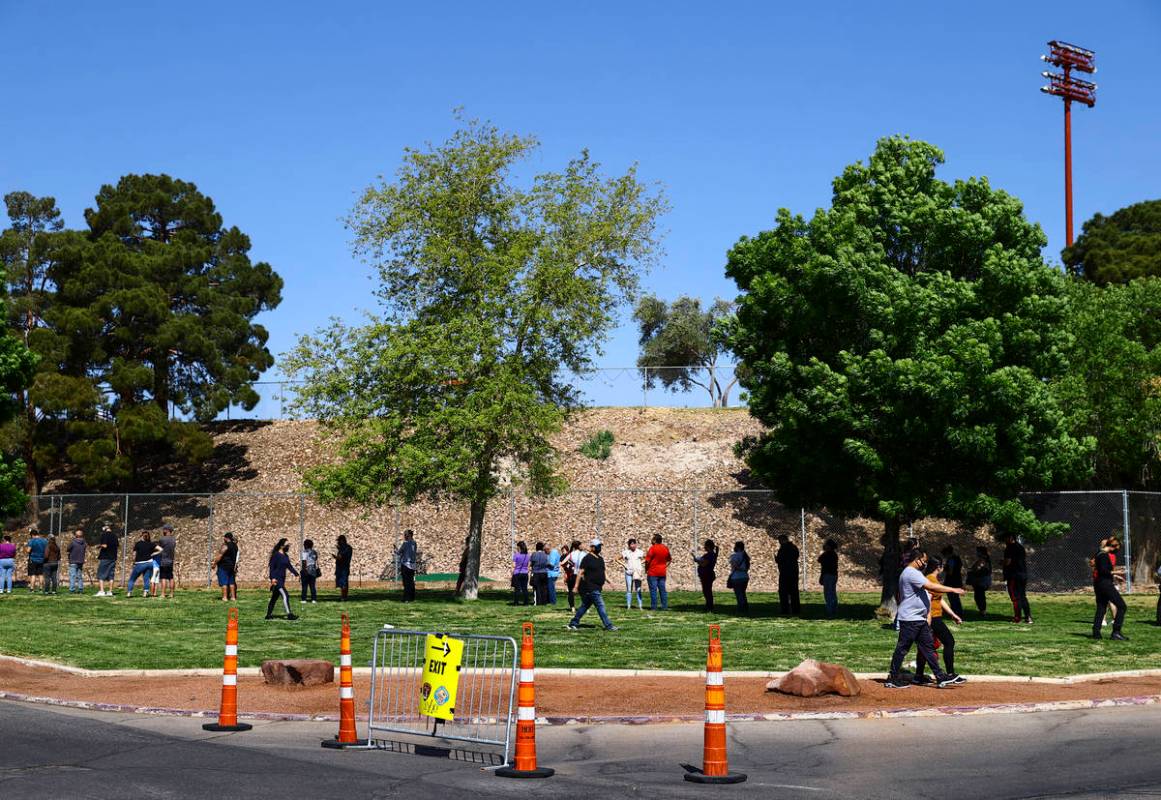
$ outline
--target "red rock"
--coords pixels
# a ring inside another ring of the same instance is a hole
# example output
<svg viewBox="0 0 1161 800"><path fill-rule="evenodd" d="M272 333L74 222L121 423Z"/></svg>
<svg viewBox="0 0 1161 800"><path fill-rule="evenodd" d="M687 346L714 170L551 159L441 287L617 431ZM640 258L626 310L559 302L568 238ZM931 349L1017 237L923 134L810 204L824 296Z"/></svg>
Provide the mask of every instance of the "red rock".
<svg viewBox="0 0 1161 800"><path fill-rule="evenodd" d="M802 697L815 697L823 694L834 693L847 697L858 696L861 690L857 680L851 671L844 666L820 662L813 659L806 659L788 673L769 682L766 687L767 691L775 691Z"/></svg>
<svg viewBox="0 0 1161 800"><path fill-rule="evenodd" d="M334 682L334 665L326 660L316 660L301 659L297 660L269 660L262 663L261 669L265 683L270 685L303 686L311 686Z"/></svg>

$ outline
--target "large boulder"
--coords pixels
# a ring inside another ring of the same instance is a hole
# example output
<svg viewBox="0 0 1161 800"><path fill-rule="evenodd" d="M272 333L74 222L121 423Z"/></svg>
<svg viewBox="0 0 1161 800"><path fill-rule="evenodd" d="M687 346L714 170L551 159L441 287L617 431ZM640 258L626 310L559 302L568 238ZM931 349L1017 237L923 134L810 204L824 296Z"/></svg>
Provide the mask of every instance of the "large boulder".
<svg viewBox="0 0 1161 800"><path fill-rule="evenodd" d="M829 693L834 693L847 697L859 695L861 690L858 681L850 670L843 666L806 659L788 673L769 682L766 687L767 691L775 691L802 697L814 697Z"/></svg>
<svg viewBox="0 0 1161 800"><path fill-rule="evenodd" d="M269 660L262 663L261 670L266 684L290 686L311 686L334 682L334 666L332 662L325 660L298 659L296 660Z"/></svg>

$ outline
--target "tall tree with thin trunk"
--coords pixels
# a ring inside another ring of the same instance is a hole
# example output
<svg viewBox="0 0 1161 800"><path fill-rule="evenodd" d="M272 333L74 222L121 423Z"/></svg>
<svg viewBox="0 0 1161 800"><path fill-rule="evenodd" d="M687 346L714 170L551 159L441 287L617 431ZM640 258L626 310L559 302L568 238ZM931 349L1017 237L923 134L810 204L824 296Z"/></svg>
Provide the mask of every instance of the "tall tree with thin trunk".
<svg viewBox="0 0 1161 800"><path fill-rule="evenodd" d="M614 322L617 308L634 297L640 273L655 258L658 247L657 220L665 206L660 194L639 182L634 168L617 177L605 177L586 151L559 172L541 174L522 184L512 173L535 152L536 140L468 121L446 143L406 152L394 180L370 186L349 215L356 250L376 271L381 312L359 327L338 323L302 339L285 366L306 381L298 399L298 412L320 419L337 444L335 462L308 471L305 482L323 501L378 505L426 497L465 500L470 506L461 595L468 600L477 597L483 524L488 503L507 486L522 482L533 494L551 494L564 489L550 438L581 403L577 390L564 379L568 372L584 372Z"/></svg>
<svg viewBox="0 0 1161 800"><path fill-rule="evenodd" d="M707 391L713 408L727 407L730 392L736 382L736 371L731 367L724 367L718 362L726 351L725 336L733 311L733 303L718 298L703 312L699 299L683 296L669 304L651 294L638 300L633 319L638 324L640 352L636 363L642 372L644 387L648 389L658 384L673 392L689 392L695 385Z"/></svg>

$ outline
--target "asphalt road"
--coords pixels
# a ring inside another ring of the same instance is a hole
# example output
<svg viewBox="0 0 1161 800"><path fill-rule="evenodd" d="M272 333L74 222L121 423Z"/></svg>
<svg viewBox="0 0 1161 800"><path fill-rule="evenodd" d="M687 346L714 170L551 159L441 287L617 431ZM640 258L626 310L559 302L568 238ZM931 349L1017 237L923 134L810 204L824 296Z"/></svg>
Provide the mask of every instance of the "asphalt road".
<svg viewBox="0 0 1161 800"><path fill-rule="evenodd" d="M700 725L584 726L539 729L539 761L558 770L555 777L541 781L507 781L469 764L408 754L322 750L318 741L336 732L330 723L257 723L250 733L214 734L201 731L201 720L77 711L0 701L0 798L189 798L260 798L449 800L453 798L602 797L696 798L710 795L755 798L1074 798L1161 798L1160 706L1072 712L885 720L758 722L732 724L730 731L731 768L749 773L748 782L733 786L698 786L683 782L681 762L700 762Z"/></svg>

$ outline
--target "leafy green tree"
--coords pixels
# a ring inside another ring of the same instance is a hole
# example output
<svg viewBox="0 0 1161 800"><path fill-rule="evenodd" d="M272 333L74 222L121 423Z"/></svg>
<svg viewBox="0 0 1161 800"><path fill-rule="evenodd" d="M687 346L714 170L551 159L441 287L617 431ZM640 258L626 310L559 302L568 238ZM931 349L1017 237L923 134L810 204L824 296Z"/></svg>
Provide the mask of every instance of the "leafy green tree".
<svg viewBox="0 0 1161 800"><path fill-rule="evenodd" d="M338 441L336 462L308 471L306 483L322 500L377 504L409 502L421 496L467 500L470 514L464 557L462 596L477 597L482 530L488 502L512 482L523 481L537 495L553 494L563 488L550 438L579 404L579 394L563 375L586 370L615 319L615 308L634 297L640 270L654 259L657 246L656 222L665 202L637 179L635 170L607 179L585 151L560 172L537 175L527 186L516 185L512 170L535 151L537 141L470 121L443 144L406 152L394 181L368 187L349 217L357 251L377 272L382 313L357 328L338 323L302 340L288 361L288 370L305 378L298 409L321 420Z"/></svg>
<svg viewBox="0 0 1161 800"><path fill-rule="evenodd" d="M1121 209L1106 217L1098 213L1085 223L1081 234L1071 247L1065 249L1062 254L1064 263L1070 273L1096 284L1126 283L1136 278L1148 276L1161 277L1161 199L1136 203Z"/></svg>
<svg viewBox="0 0 1161 800"><path fill-rule="evenodd" d="M236 227L226 228L211 199L191 184L165 175L129 175L99 191L95 208L86 211L87 234L64 241L48 274L57 292L44 318L51 333L37 350L53 368L55 378L38 384L32 400L57 427L56 449L46 447L40 458L66 462L79 471L90 486L130 484L142 456L161 452L191 461L205 459L213 448L208 435L194 424L172 419L171 410L205 423L233 403L251 409L259 399L251 384L274 362L266 346L267 332L252 319L279 304L282 281L268 264L249 260L250 239Z"/></svg>
<svg viewBox="0 0 1161 800"><path fill-rule="evenodd" d="M1076 436L1093 438L1097 443L1092 455L1092 477L1080 486L1156 489L1161 482L1161 278L1139 278L1126 285L1112 284L1103 287L1081 280L1069 281L1070 309L1068 324L1072 336L1068 347L1069 371L1052 386Z"/></svg>
<svg viewBox="0 0 1161 800"><path fill-rule="evenodd" d="M750 393L750 409L768 430L739 445L753 474L772 488L783 502L884 521L883 602L892 605L899 564L899 530L903 521L934 515L992 525L1037 540L1062 530L1039 522L1017 499L1021 491L1050 487L1083 476L1092 442L1072 436L1048 382L1066 372L1065 278L1042 261L1043 232L1024 219L1020 202L979 178L948 184L935 177L944 155L930 144L898 137L882 139L867 163L852 164L835 180L831 208L819 210L809 222L782 209L773 230L739 241L729 254L727 271L741 291L731 345L747 368L741 382Z"/></svg>
<svg viewBox="0 0 1161 800"><path fill-rule="evenodd" d="M638 326L640 351L636 365L642 369L644 388L652 388L659 383L667 390L687 392L695 385L708 392L713 407L726 407L729 401L729 393L737 379L732 370L720 368L719 359L725 352L724 326L733 315L733 303L717 298L708 310L703 311L697 298L681 296L671 304L649 294L638 301L634 314Z"/></svg>

